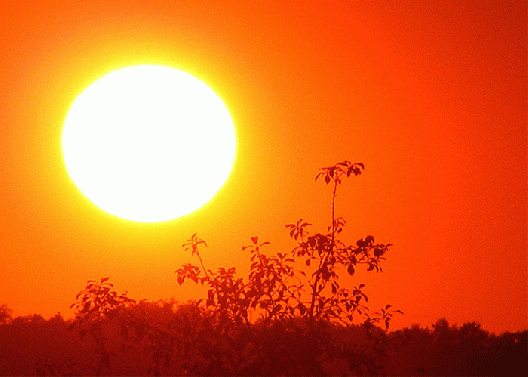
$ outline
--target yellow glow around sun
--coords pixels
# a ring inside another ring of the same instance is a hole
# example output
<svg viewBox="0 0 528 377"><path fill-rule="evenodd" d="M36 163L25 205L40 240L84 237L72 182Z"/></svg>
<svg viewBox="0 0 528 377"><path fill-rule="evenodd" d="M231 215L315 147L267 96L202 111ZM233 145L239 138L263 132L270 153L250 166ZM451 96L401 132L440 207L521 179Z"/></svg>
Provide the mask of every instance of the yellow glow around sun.
<svg viewBox="0 0 528 377"><path fill-rule="evenodd" d="M82 193L99 208L118 217L140 222L157 222L169 220L191 213L210 200L221 187L230 174L236 153L236 136L232 119L223 101L206 84L187 73L176 69L154 65L139 65L113 71L89 86L74 102L66 118L62 133L62 148L65 165L69 175Z"/></svg>

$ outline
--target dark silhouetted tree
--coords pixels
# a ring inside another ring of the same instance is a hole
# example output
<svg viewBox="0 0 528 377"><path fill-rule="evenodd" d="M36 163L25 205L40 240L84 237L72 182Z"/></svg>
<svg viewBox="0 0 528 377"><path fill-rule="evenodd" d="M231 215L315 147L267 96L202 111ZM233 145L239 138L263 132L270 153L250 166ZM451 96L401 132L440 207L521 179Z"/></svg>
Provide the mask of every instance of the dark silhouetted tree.
<svg viewBox="0 0 528 377"><path fill-rule="evenodd" d="M12 319L12 313L13 311L4 304L0 306L0 325L3 324L10 323Z"/></svg>
<svg viewBox="0 0 528 377"><path fill-rule="evenodd" d="M111 354L108 348L108 344L103 327L119 317L123 309L128 305L134 304L135 300L128 298L126 292L119 295L113 289L113 284L109 283L107 278L101 278L99 282L92 280L88 281L86 288L76 295L76 302L70 306L76 309L76 315L75 320L72 325L80 326L80 335L89 334L95 342L96 346L95 348L98 355L98 360L96 374L100 375L105 367L109 367Z"/></svg>
<svg viewBox="0 0 528 377"><path fill-rule="evenodd" d="M323 373L321 366L322 358L329 344L325 327L327 321L350 325L358 316L367 327L381 322L387 330L393 313L402 313L389 305L371 316L367 306L368 298L363 289L366 285L360 284L351 289L342 285L338 278L343 274L354 275L357 268L364 265L368 271L381 271L381 264L391 245L376 243L373 236L369 235L357 241L355 245L347 245L338 238L346 224L345 218L335 216L335 207L338 188L344 178L360 175L364 169L364 164L344 161L333 166L322 168L316 176L332 187L331 212L331 222L326 233L309 233L310 224L302 220L286 225L290 235L298 245L289 252L269 254L264 251L269 242L260 242L259 237L251 237L251 244L242 248L251 253L251 263L248 279L237 277L235 268L219 268L215 271L206 268L200 254L200 249L208 245L195 234L182 246L199 259L200 265L186 264L176 271L177 281L181 286L187 279L208 287L207 297L203 302L205 312L211 313L216 325L215 333L227 337L234 332L245 332L245 337L263 339L262 335L274 337L283 331L286 324L293 337L302 342L302 347L287 347L291 351L302 351L302 364L293 365L295 358L290 357L290 367L283 373L319 374ZM279 343L276 339L268 347L260 345L255 347L255 360L263 357L270 362L258 361L261 373L274 373L278 371L262 369L264 364L275 366L280 358L275 351ZM260 333L250 326L250 319L254 313L261 315ZM219 372L231 373L245 370L246 365L237 365L234 370L220 367ZM281 354L288 354L285 349ZM287 341L282 339L280 345Z"/></svg>

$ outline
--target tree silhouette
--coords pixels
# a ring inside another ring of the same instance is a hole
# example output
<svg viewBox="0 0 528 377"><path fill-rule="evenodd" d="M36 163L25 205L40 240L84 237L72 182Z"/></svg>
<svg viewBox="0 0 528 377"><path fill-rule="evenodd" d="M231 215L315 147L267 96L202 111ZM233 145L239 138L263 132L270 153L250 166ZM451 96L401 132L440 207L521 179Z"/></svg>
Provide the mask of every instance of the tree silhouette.
<svg viewBox="0 0 528 377"><path fill-rule="evenodd" d="M363 291L365 285L361 284L351 289L342 286L339 281L339 274L345 272L353 276L359 265L365 265L368 271L382 272L381 263L392 244L375 243L374 237L370 235L357 241L355 245L347 245L337 238L346 224L345 218L335 216L335 206L338 188L344 177L359 176L365 168L363 164L344 161L332 166L321 168L315 179L322 178L326 184L332 184L331 223L326 233L309 233L310 224L301 219L294 224L285 225L290 235L298 244L290 253L265 254L263 249L270 242L259 242L259 237L251 237L251 245L242 247L251 253L251 264L248 279L237 278L235 268L219 268L216 272L205 268L199 249L208 245L195 234L182 246L199 259L200 266L187 263L176 271L178 284L183 284L187 279L208 286L206 307L223 316L239 323L249 323L250 311L255 310L262 314L266 321L296 317L320 320L338 321L345 324L352 323L356 314L369 323L383 322L387 330L393 313L403 313L398 310L392 310L390 304L371 317L365 304L369 299Z"/></svg>
<svg viewBox="0 0 528 377"><path fill-rule="evenodd" d="M122 313L121 309L136 301L127 297L126 291L119 295L113 289L113 284L109 283L107 278L101 278L99 282L92 280L88 281L86 288L76 295L77 301L69 307L71 308L76 307L76 315L75 320L71 326L76 325L80 326L80 335L89 334L96 343L96 349L99 359L96 374L100 375L104 367L109 367L111 353L107 346L107 340L104 334L104 326L116 319Z"/></svg>
<svg viewBox="0 0 528 377"><path fill-rule="evenodd" d="M13 311L4 304L0 306L0 324L3 324L10 323L12 319L12 313Z"/></svg>
<svg viewBox="0 0 528 377"><path fill-rule="evenodd" d="M274 321L267 326L262 318L251 324L252 331L258 338L245 338L243 332L233 332L227 340L214 332L216 325L197 302L177 303L173 299L153 302L142 301L119 308L120 314L101 326L107 349L112 353L111 362L102 372L107 375L314 375L314 367L305 358L314 350L307 343L310 334L321 337L314 339L321 353L317 355L321 375L527 375L528 367L525 360L528 343L528 331L508 332L498 335L483 330L478 323L470 322L457 326L440 319L431 329L416 325L388 333L382 328L317 321L318 333L312 331L303 318ZM37 314L13 318L9 323L0 324L0 375L56 375L93 375L98 365L93 340L87 336L79 337L81 326L75 326L69 330L71 322L58 315L46 320ZM130 332L127 336L118 330L124 323Z"/></svg>
<svg viewBox="0 0 528 377"><path fill-rule="evenodd" d="M207 287L207 295L203 299L181 303L173 299L152 302L131 300L126 293L118 294L107 279L89 280L72 305L76 312L76 319L66 322L59 314L47 321L39 315L12 318L11 309L0 305L0 375L83 375L104 374L113 375L433 375L523 375L527 373L526 355L528 331L495 335L482 330L478 323L470 322L458 327L440 318L431 330L417 326L388 333L393 314L402 313L388 305L371 315L363 283L349 288L342 276L355 277L358 269L363 267L369 272L380 272L382 261L392 245L377 243L370 234L349 246L339 238L347 221L335 215L337 192L344 179L363 174L364 164L344 161L321 169L315 177L331 187L331 221L325 232L310 232L311 224L301 219L285 226L296 245L288 252L269 252L270 244L254 236L243 250L250 252L251 262L248 277L238 277L235 268L207 269L202 258L202 253L207 244L195 234L182 246L198 260L197 265L186 263L175 272L180 285L189 280Z"/></svg>
<svg viewBox="0 0 528 377"><path fill-rule="evenodd" d="M351 289L340 283L339 276L346 273L352 276L360 265L366 266L367 271L382 272L381 263L392 244L375 243L374 237L370 235L357 241L355 245L347 245L338 238L346 224L345 218L335 216L335 207L338 189L344 178L360 175L364 169L364 164L345 161L320 169L315 181L321 178L328 185L332 185L331 222L326 233L311 233L308 229L312 225L300 219L294 224L286 225L291 238L298 244L289 252L266 253L269 242L260 242L259 237L251 237L251 244L241 248L251 253L251 263L248 278L244 279L236 275L236 269L219 267L216 271L205 268L200 252L207 244L195 234L182 246L198 258L200 266L188 263L176 270L177 280L180 285L189 280L208 287L207 298L203 302L204 311L210 313L218 325L216 332L225 336L233 332L233 326L237 326L237 331L243 331L248 338L263 339L267 336L275 336L277 328L282 328L287 324L295 338L303 342L303 347L296 349L306 351L302 358L304 365L290 370L310 374L321 374L320 356L325 352L318 346L327 334L324 330L327 321L350 325L358 316L367 327L382 321L386 330L394 313L402 313L388 305L371 316L367 306L368 298L362 289L366 286L362 283ZM272 355L271 349L276 349L277 342L273 342L274 346L267 348L260 343L256 350L256 360L263 355L265 359L277 361L280 357ZM257 328L251 326L250 320L255 314L261 315L261 326ZM262 372L262 360L258 366Z"/></svg>
<svg viewBox="0 0 528 377"><path fill-rule="evenodd" d="M238 276L234 267L207 269L201 255L207 243L195 234L181 246L198 260L198 264L186 263L176 270L177 282L181 285L189 280L207 287L207 298L181 305L173 305L167 302L150 303L143 301L138 303L127 297L126 292L118 296L106 277L98 281L90 280L73 305L77 311L74 323L82 334L88 333L95 342L98 375L106 368L110 370L111 347L111 328L121 336L123 350L141 348L150 361L149 374L160 375L172 365L179 373L196 375L277 374L325 375L338 360L344 361L348 371L375 373L379 368L376 357L331 334L346 326L351 326L357 321L367 333L372 347L378 348L394 314L402 311L392 309L390 305L371 315L367 306L368 298L364 291L365 284L348 287L338 279L347 274L351 276L362 266L368 271L380 272L382 262L391 245L377 243L370 234L349 246L339 238L346 224L345 218L335 216L336 200L339 187L345 178L362 175L364 164L345 161L320 169L316 177L332 187L331 221L325 232L310 232L311 224L301 219L285 226L297 246L287 252L268 252L270 243L255 236L250 238L250 244L241 248L250 253L251 264L247 278ZM377 327L382 322L384 330Z"/></svg>

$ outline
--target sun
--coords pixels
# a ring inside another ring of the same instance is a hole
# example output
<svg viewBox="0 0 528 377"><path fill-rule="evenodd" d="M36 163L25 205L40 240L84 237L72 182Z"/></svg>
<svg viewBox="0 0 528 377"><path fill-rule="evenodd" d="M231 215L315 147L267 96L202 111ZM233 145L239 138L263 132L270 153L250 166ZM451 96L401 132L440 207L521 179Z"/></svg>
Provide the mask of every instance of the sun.
<svg viewBox="0 0 528 377"><path fill-rule="evenodd" d="M231 173L236 153L236 134L232 118L224 102L210 87L188 73L169 67L154 65L138 65L112 71L89 86L74 101L64 122L61 141L63 158L69 176L84 196L105 212L126 219L139 222L159 222L171 220L193 212L209 201L223 185Z"/></svg>

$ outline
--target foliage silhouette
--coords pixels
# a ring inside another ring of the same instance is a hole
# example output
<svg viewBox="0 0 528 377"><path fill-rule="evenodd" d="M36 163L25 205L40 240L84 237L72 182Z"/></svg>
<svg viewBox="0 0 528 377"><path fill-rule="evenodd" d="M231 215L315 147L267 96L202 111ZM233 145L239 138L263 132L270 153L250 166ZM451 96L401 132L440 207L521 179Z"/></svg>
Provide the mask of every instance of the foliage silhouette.
<svg viewBox="0 0 528 377"><path fill-rule="evenodd" d="M320 333L325 337L317 341L323 354L320 358L323 374L338 375L527 375L528 367L525 360L528 347L528 331L508 332L498 335L483 330L478 323L470 322L460 326L450 325L444 319L430 328L423 328L417 325L391 332L375 327L369 328L359 325L346 326L320 321ZM228 343L209 333L208 323L197 304L178 304L172 301L146 302L142 301L119 310L126 313L132 312L150 327L171 333L175 342L169 366L161 362L157 372L153 366L151 344L145 335L140 342L133 341L136 335L130 334L127 343L119 330L117 317L103 327L108 348L115 351L110 364L103 372L108 375L196 375L213 374L214 368L201 350L216 344L222 346ZM79 337L80 326L70 326L73 320L65 320L59 315L46 320L37 315L16 317L9 323L0 324L0 375L93 375L98 359L92 359L94 343L90 336ZM306 338L307 327L302 324L302 318L287 320L277 320L264 330L263 320L256 321L252 326L260 337L258 341L268 354L252 361L252 367L238 374L268 375L309 374L301 361L307 355ZM254 341L247 339L238 339L239 344L250 344ZM249 354L248 347L239 349L241 353ZM121 348L123 342L128 344Z"/></svg>
<svg viewBox="0 0 528 377"><path fill-rule="evenodd" d="M7 307L8 306L4 304L0 306L0 324L3 324L10 323L12 319L12 311L11 309Z"/></svg>
<svg viewBox="0 0 528 377"><path fill-rule="evenodd" d="M301 219L285 226L296 246L288 252L269 253L270 244L254 236L242 249L250 253L251 262L247 278L237 276L235 268L207 269L201 255L207 244L195 234L182 246L199 262L183 264L175 273L180 286L189 280L207 287L206 298L180 303L174 300L134 301L126 293L118 294L108 279L90 280L71 306L76 312L75 320L65 321L59 315L47 321L38 315L12 318L12 311L3 304L0 309L0 375L101 375L353 375L493 375L517 373L525 364L528 331L491 335L474 322L457 327L442 319L435 324L432 331L415 326L393 332L387 332L393 315L403 313L389 305L370 315L363 283L351 288L338 278L348 275L355 278L357 269L363 267L369 272L379 272L391 244L376 243L370 234L349 246L339 238L347 222L335 212L338 189L345 178L362 175L364 164L344 161L332 166L321 168L316 177L332 188L330 224L325 232L311 232L309 223Z"/></svg>
<svg viewBox="0 0 528 377"><path fill-rule="evenodd" d="M241 334L248 339L263 339L276 338L278 331L302 343L302 347L288 347L277 354L277 344L289 344L284 337L269 343L255 341L242 362L235 361L232 354L227 357L215 357L216 373L231 374L253 371L266 374L296 373L305 374L324 374L323 362L328 362L325 347L338 347L324 330L330 321L350 326L358 316L367 327L382 322L387 330L393 314L402 312L394 309L389 305L371 316L367 306L368 298L363 289L366 285L360 284L352 289L342 286L338 276L344 272L353 276L357 267L365 264L367 271L381 272L381 261L391 245L375 243L374 237L370 235L357 241L355 245L347 245L338 238L346 224L345 218L335 216L335 210L338 187L345 177L359 176L365 168L363 164L345 161L320 169L315 180L322 178L327 185L332 184L331 221L326 233L312 233L308 230L311 225L301 219L294 224L286 224L290 237L298 244L289 253L265 253L270 242L262 242L255 236L250 238L251 243L241 249L251 252L251 262L249 274L246 280L237 276L235 267L228 269L221 267L215 271L206 268L201 257L201 249L208 245L194 233L182 247L198 258L199 266L189 263L176 270L178 284L182 285L188 280L207 286L207 298L199 302L204 312L211 316L214 333L227 340L233 334ZM261 316L260 326L251 326L251 320L256 314ZM279 363L280 355L290 355L284 363ZM293 358L292 350L302 351L302 355ZM280 371L273 368L278 365L282 365Z"/></svg>
<svg viewBox="0 0 528 377"><path fill-rule="evenodd" d="M301 219L294 224L285 225L297 245L290 253L265 254L263 250L270 242L259 242L259 237L251 237L251 245L242 247L251 253L251 263L249 275L247 280L237 277L235 268L219 268L216 272L206 269L200 254L200 248L208 245L195 234L182 246L199 258L200 266L187 263L176 271L177 280L180 285L189 279L195 282L208 286L208 295L205 306L222 317L239 323L248 323L252 311L263 313L265 321L270 322L275 320L295 317L308 318L312 321L321 320L339 321L344 324L352 323L356 314L363 318L364 322L375 323L382 321L387 330L393 313L403 313L388 305L371 317L364 303L368 303L368 297L363 291L365 284L360 284L352 289L341 286L338 274L346 270L349 275L354 275L358 265L367 265L367 271L381 271L381 262L392 244L377 244L371 234L357 241L355 245L347 245L337 238L346 224L345 218L335 216L335 207L338 188L344 177L359 176L365 168L363 164L344 161L332 166L320 169L315 180L322 178L326 184L332 184L331 223L327 233L317 233L311 234L308 230L310 224Z"/></svg>
<svg viewBox="0 0 528 377"><path fill-rule="evenodd" d="M101 278L99 282L92 280L88 281L86 288L77 294L75 303L69 307L76 307L76 318L72 325L77 325L81 327L80 334L82 336L87 333L92 337L96 344L96 351L99 357L98 365L96 374L101 375L104 367L108 367L110 363L111 352L108 350L107 341L104 335L103 328L106 324L121 315L121 309L126 306L135 303L135 300L128 298L126 292L119 295L112 288L114 285L108 282L109 278Z"/></svg>
<svg viewBox="0 0 528 377"><path fill-rule="evenodd" d="M329 329L337 324L348 326L358 319L370 333L374 334L375 325L382 322L386 330L394 313L402 313L389 305L371 316L367 307L368 299L362 283L351 289L339 282L339 274L354 275L356 269L363 265L369 271L381 272L381 261L391 245L375 243L373 236L369 235L357 241L355 245L347 245L338 238L347 221L335 215L337 192L345 177L359 176L365 168L363 164L344 161L333 166L322 168L316 176L332 187L331 220L326 232L312 234L309 230L310 224L302 220L285 226L296 245L290 252L267 253L269 242L261 242L258 237L250 237L251 243L241 248L251 254L250 275L245 279L236 275L236 268L218 268L214 271L205 267L200 251L208 245L195 233L182 247L198 259L199 265L188 263L176 270L177 281L181 286L188 280L208 287L207 298L171 309L171 303L137 303L125 294L118 295L105 277L100 282L89 281L87 287L77 295L75 325L79 326L81 335L88 332L94 341L97 357L97 374L110 367L111 351L104 333L112 327L117 328L122 340L121 349L130 349L141 345L144 354L148 354L150 361L149 373L158 375L172 364L179 364L186 374L215 375L248 374L325 374L325 368L337 357L348 359L354 358L357 350L348 349L330 335ZM357 369L361 361L349 365ZM257 323L251 320L259 316Z"/></svg>

